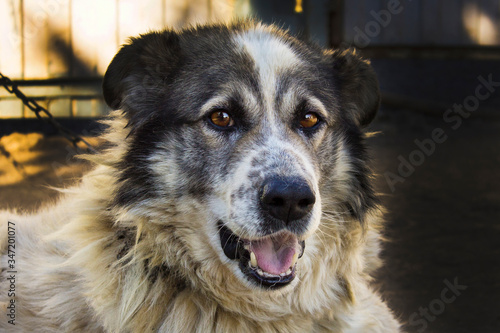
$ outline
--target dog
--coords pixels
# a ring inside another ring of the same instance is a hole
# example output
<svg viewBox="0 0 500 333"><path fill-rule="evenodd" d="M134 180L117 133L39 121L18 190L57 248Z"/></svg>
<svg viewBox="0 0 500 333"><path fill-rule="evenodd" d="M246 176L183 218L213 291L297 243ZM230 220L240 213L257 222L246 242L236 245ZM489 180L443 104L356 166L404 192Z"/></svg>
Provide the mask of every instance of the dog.
<svg viewBox="0 0 500 333"><path fill-rule="evenodd" d="M32 215L17 215L12 212L1 212L2 234L1 302L6 313L0 323L2 331L41 332L400 332L400 324L371 285L371 273L378 267L382 222L380 208L372 184L365 143L365 129L378 111L380 97L376 76L369 63L351 49L328 50L296 38L277 27L253 21L199 26L177 31L151 32L132 39L117 52L103 79L104 99L113 110L106 123L109 127L103 137L108 144L98 154L81 156L96 165L76 186L65 190L59 201Z"/></svg>

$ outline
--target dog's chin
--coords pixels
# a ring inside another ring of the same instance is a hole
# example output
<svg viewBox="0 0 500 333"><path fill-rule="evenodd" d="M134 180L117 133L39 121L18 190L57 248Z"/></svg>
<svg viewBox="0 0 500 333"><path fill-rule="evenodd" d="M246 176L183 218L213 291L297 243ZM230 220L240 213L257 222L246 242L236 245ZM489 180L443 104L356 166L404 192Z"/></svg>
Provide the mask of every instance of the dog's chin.
<svg viewBox="0 0 500 333"><path fill-rule="evenodd" d="M247 239L238 236L220 221L218 226L221 245L223 251L227 258L238 263L238 266L245 278L253 284L261 288L269 290L280 289L290 285L296 276L296 271L297 261L303 256L305 245L305 241L300 239L294 234L285 230L259 238Z"/></svg>

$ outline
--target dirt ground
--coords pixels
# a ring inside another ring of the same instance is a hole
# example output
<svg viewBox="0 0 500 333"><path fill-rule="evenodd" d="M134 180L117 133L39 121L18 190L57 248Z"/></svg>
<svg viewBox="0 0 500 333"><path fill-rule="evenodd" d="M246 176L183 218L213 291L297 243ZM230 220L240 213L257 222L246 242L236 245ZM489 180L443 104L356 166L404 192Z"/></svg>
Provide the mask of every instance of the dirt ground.
<svg viewBox="0 0 500 333"><path fill-rule="evenodd" d="M370 129L381 133L368 140L373 157L377 188L387 209L387 242L383 255L386 265L379 271L377 280L384 297L407 326L407 332L437 332L441 333L500 332L500 120L477 117L465 120L455 131L439 117L426 116L405 110L383 109ZM31 133L25 135L13 134L0 138L0 208L18 208L30 210L55 198L56 194L46 186L62 186L76 181L88 166L71 158L73 151L62 138ZM417 155L425 157L411 174L405 177L403 182L395 183L393 192L386 179L388 172L397 175L401 157L407 160L412 156L414 163ZM415 153L418 148L414 141L429 139L436 128L442 128L448 140L437 145L429 156ZM450 285L456 284L455 293L450 290Z"/></svg>
<svg viewBox="0 0 500 333"><path fill-rule="evenodd" d="M385 195L381 198L387 209L387 235L389 240L383 254L387 265L378 272L384 295L403 321L408 323L408 332L465 333L479 333L500 332L500 121L468 118L455 131L439 117L429 117L402 110L382 111L373 128L383 133L369 140L373 150L378 190ZM440 127L448 137L445 142L435 145L435 150L407 177L401 182L395 183L393 192L386 179L387 171L397 174L401 156L408 161L413 153L413 161L417 162L415 140L423 141L432 137L431 132ZM459 285L456 295L443 289L449 288L445 281Z"/></svg>
<svg viewBox="0 0 500 333"><path fill-rule="evenodd" d="M89 169L89 165L84 161L75 158L77 151L66 139L56 136L45 136L39 133L32 133L26 134L14 133L0 138L0 209L11 209L21 211L34 211L41 205L55 200L58 196L58 192L51 189L51 187L64 187L76 182L83 173ZM99 141L95 138L85 138L92 144L97 146Z"/></svg>

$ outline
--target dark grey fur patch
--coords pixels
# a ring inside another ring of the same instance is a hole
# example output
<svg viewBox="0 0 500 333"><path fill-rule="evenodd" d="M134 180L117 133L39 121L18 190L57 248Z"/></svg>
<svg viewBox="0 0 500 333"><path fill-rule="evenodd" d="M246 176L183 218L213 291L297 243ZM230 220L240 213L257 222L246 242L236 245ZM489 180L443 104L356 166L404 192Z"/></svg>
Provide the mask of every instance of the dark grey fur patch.
<svg viewBox="0 0 500 333"><path fill-rule="evenodd" d="M127 254L132 247L134 243L134 237L130 228L119 228L115 233L115 238L117 238L113 241L116 242L121 249L120 250L117 254L116 259L120 260Z"/></svg>

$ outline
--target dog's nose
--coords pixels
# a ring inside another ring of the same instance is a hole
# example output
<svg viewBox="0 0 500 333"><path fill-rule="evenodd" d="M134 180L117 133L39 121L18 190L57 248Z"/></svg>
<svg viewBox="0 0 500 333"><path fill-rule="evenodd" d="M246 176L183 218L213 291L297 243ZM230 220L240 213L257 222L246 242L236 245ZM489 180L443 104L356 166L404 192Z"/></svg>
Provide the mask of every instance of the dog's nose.
<svg viewBox="0 0 500 333"><path fill-rule="evenodd" d="M300 178L285 178L273 177L266 180L263 185L260 198L263 210L273 217L282 221L287 224L292 221L300 219L309 213L312 209L316 199L314 194L306 181Z"/></svg>

